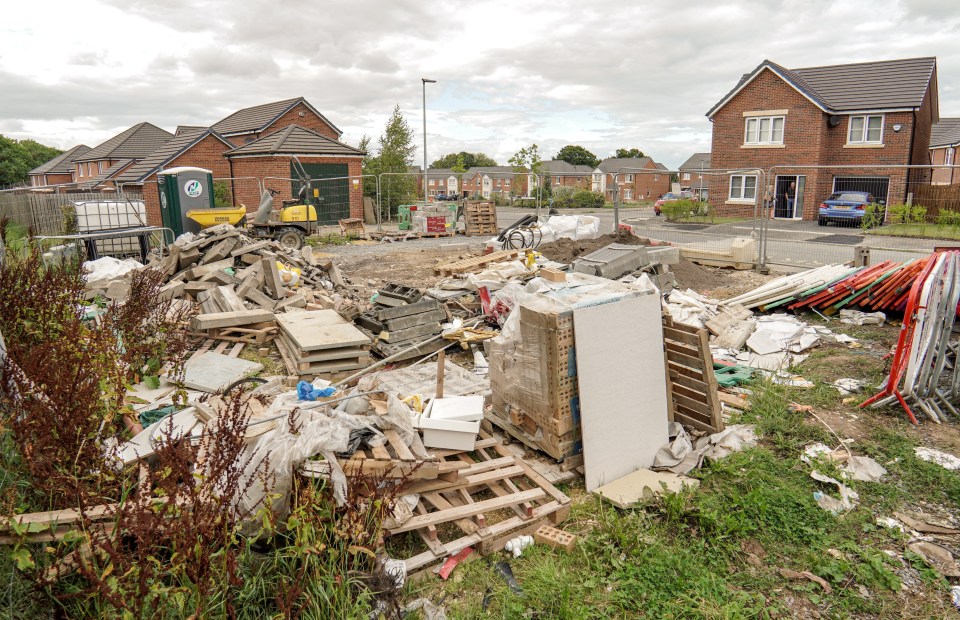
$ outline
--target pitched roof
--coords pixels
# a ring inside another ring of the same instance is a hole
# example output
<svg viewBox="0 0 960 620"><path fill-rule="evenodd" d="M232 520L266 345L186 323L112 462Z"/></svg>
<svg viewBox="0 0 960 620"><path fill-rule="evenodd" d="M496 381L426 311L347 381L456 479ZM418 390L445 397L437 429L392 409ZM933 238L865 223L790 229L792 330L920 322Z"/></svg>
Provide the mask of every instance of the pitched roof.
<svg viewBox="0 0 960 620"><path fill-rule="evenodd" d="M593 172L593 167L586 165L582 165L572 164L563 160L550 160L542 162L542 168L544 172L548 172L556 174L581 174L588 175Z"/></svg>
<svg viewBox="0 0 960 620"><path fill-rule="evenodd" d="M79 162L106 159L141 159L151 154L174 136L170 133L148 122L135 125L95 147L74 160Z"/></svg>
<svg viewBox="0 0 960 620"><path fill-rule="evenodd" d="M291 125L273 132L254 141L225 152L226 157L242 155L311 155L350 156L365 155L364 151L326 137L312 130L296 125Z"/></svg>
<svg viewBox="0 0 960 620"><path fill-rule="evenodd" d="M94 177L86 178L75 185L79 189L92 189L105 181L110 180L122 170L136 160L128 158L119 160L102 173Z"/></svg>
<svg viewBox="0 0 960 620"><path fill-rule="evenodd" d="M164 145L117 176L115 180L120 183L139 183L202 140L211 135L217 138L229 149L234 146L209 128L194 128L180 127L178 131L178 135L170 140Z"/></svg>
<svg viewBox="0 0 960 620"><path fill-rule="evenodd" d="M867 110L898 109L914 109L920 107L931 80L935 79L936 57L915 58L791 69L785 68L766 59L755 69L742 77L736 86L706 113L710 118L731 99L764 70L772 71L827 113Z"/></svg>
<svg viewBox="0 0 960 620"><path fill-rule="evenodd" d="M598 166L598 169L606 173L616 173L624 169L628 174L630 170L637 169L642 169L646 168L646 164L653 160L649 157L642 157L638 158L609 158L602 160Z"/></svg>
<svg viewBox="0 0 960 620"><path fill-rule="evenodd" d="M708 152L704 153L695 153L688 158L684 163L679 166L679 170L701 169L702 168L706 169L710 168L711 157L711 153Z"/></svg>
<svg viewBox="0 0 960 620"><path fill-rule="evenodd" d="M941 118L940 121L932 126L930 144L930 148L953 146L960 144L960 118Z"/></svg>
<svg viewBox="0 0 960 620"><path fill-rule="evenodd" d="M452 169L448 168L428 168L428 177L446 177L457 174ZM418 172L422 173L421 169L418 169Z"/></svg>
<svg viewBox="0 0 960 620"><path fill-rule="evenodd" d="M464 174L471 176L480 173L507 173L516 174L517 172L513 166L476 166L468 169ZM527 171L525 167L523 171Z"/></svg>
<svg viewBox="0 0 960 620"><path fill-rule="evenodd" d="M83 145L77 145L52 159L31 170L29 174L33 175L44 174L69 174L73 169L73 163L74 159L81 156L90 150L90 147Z"/></svg>
<svg viewBox="0 0 960 620"><path fill-rule="evenodd" d="M298 97L291 99L264 104L238 110L210 126L217 132L226 136L247 133L261 133L267 129L284 114L299 104L303 104L325 122L341 136L343 132L318 111L303 97Z"/></svg>
<svg viewBox="0 0 960 620"><path fill-rule="evenodd" d="M659 169L663 171L669 171L669 168L665 165L664 164L655 162L655 166Z"/></svg>

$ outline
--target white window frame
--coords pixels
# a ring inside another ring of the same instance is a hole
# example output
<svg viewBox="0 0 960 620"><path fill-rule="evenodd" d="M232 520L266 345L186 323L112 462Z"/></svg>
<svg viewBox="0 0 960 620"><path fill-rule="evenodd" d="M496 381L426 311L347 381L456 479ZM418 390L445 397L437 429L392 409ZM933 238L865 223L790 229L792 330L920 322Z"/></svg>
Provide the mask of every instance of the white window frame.
<svg viewBox="0 0 960 620"><path fill-rule="evenodd" d="M436 184L436 180L434 179L429 179L429 186L435 186Z"/></svg>
<svg viewBox="0 0 960 620"><path fill-rule="evenodd" d="M103 162L101 161L100 160L97 164L98 168L98 174L102 174L103 172Z"/></svg>
<svg viewBox="0 0 960 620"><path fill-rule="evenodd" d="M84 164L80 163L82 164L78 164L79 179L84 177Z"/></svg>
<svg viewBox="0 0 960 620"><path fill-rule="evenodd" d="M784 144L785 125L785 115L774 115L772 116L752 116L745 118L744 133L744 145L752 146L761 145L780 145ZM781 124L779 135L779 139L775 139L775 127L778 120ZM767 131L763 133L762 128L765 120L767 123ZM751 123L754 128L751 133Z"/></svg>
<svg viewBox="0 0 960 620"><path fill-rule="evenodd" d="M684 172L682 176L682 180L689 180L691 179L691 175L692 174Z"/></svg>
<svg viewBox="0 0 960 620"><path fill-rule="evenodd" d="M741 202L753 204L756 200L757 180L757 175L731 175L729 185L728 200L732 202ZM752 188L748 188L747 179L753 179L753 184ZM748 195L748 189L752 189L752 195Z"/></svg>
<svg viewBox="0 0 960 620"><path fill-rule="evenodd" d="M948 147L946 150L945 165L953 165L954 157L954 148Z"/></svg>
<svg viewBox="0 0 960 620"><path fill-rule="evenodd" d="M429 190L429 195L431 196L435 196L436 193L435 190L431 190L433 189Z"/></svg>
<svg viewBox="0 0 960 620"><path fill-rule="evenodd" d="M883 137L885 126L885 114L869 114L867 115L852 115L848 117L847 144L856 145L874 145L883 144ZM869 129L869 120L880 118L880 123L879 140L868 140ZM862 127L859 136L853 136L853 124L855 119L862 119Z"/></svg>
<svg viewBox="0 0 960 620"><path fill-rule="evenodd" d="M659 174L655 174L654 177L654 182L659 181Z"/></svg>
<svg viewBox="0 0 960 620"><path fill-rule="evenodd" d="M634 182L634 174L626 174L625 177L625 181L626 183L630 183Z"/></svg>
<svg viewBox="0 0 960 620"><path fill-rule="evenodd" d="M624 189L624 200L632 200L633 198L633 193L632 189L626 188L628 189Z"/></svg>

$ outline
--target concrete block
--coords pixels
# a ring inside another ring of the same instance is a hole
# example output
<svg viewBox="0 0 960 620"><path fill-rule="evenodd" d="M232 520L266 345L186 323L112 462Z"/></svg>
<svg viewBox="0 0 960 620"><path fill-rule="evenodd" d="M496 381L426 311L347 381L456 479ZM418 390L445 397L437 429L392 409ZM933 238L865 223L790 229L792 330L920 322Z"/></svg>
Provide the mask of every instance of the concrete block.
<svg viewBox="0 0 960 620"><path fill-rule="evenodd" d="M627 508L641 501L649 500L664 493L676 493L686 486L696 488L699 484L698 480L680 476L671 472L657 472L647 469L639 469L619 479L599 487L594 492L610 502L619 508Z"/></svg>
<svg viewBox="0 0 960 620"><path fill-rule="evenodd" d="M680 261L680 251L678 247L664 246L656 247L647 248L647 258L650 264L657 263L664 265L677 265Z"/></svg>

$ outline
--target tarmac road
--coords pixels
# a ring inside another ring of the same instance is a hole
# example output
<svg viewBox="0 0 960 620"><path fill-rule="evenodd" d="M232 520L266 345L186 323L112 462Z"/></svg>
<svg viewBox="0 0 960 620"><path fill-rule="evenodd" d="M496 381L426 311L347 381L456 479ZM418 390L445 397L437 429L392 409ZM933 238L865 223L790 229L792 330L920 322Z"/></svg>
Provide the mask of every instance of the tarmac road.
<svg viewBox="0 0 960 620"><path fill-rule="evenodd" d="M871 248L871 261L875 263L884 260L908 261L928 254L938 245L950 243L939 240L866 235L860 229L832 226L818 226L816 222L784 220L768 221L767 242L767 263L772 266L807 268L832 263L842 263L853 259L855 246L861 245ZM655 216L651 207L625 209L621 210L621 219L632 226L638 235L691 247L719 250L727 249L736 237L753 237L757 232L751 220L736 223L716 224L673 224ZM600 218L600 233L612 232L614 228L614 213L612 208L563 210L561 214L588 214ZM536 211L525 208L500 207L498 211L498 225L503 228Z"/></svg>

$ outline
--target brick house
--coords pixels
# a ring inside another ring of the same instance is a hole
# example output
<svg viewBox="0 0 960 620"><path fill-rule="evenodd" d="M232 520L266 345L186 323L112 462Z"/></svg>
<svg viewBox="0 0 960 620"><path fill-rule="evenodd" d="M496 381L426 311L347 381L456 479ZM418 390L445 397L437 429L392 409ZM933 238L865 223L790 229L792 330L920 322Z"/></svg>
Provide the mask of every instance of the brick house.
<svg viewBox="0 0 960 620"><path fill-rule="evenodd" d="M550 181L551 187L569 187L583 189L590 189L592 181L593 167L586 165L579 165L571 164L563 160L549 160L541 163L543 175L550 177Z"/></svg>
<svg viewBox="0 0 960 620"><path fill-rule="evenodd" d="M74 160L92 149L85 145L77 145L52 159L31 170L28 174L31 187L41 187L45 186L69 184L73 183L75 166Z"/></svg>
<svg viewBox="0 0 960 620"><path fill-rule="evenodd" d="M253 142L268 134L291 125L297 125L338 142L343 132L318 111L303 97L298 98L263 104L239 110L210 126L213 130L237 147Z"/></svg>
<svg viewBox="0 0 960 620"><path fill-rule="evenodd" d="M148 122L143 122L127 129L74 159L73 181L79 189L99 189L116 187L112 180L127 168L152 154L173 138L172 134Z"/></svg>
<svg viewBox="0 0 960 620"><path fill-rule="evenodd" d="M794 69L788 69L767 60L741 78L737 85L705 114L713 124L711 165L715 169L746 171L742 173L709 177L710 206L717 212L751 215L756 201L764 199L765 189L772 193L774 216L785 219L816 219L818 204L836 190L858 190L871 192L878 201L890 204L906 201L909 183L929 183L929 170L881 167L930 163L929 145L932 126L939 120L936 59L931 57ZM833 169L779 169L767 183L767 188L758 187L762 176L748 171L788 165L837 166ZM786 199L786 191L793 182L797 199L792 209Z"/></svg>
<svg viewBox="0 0 960 620"><path fill-rule="evenodd" d="M707 183L704 179L701 171L711 168L711 153L694 153L682 164L678 167L678 180L681 191L691 191L700 196L703 189L707 188Z"/></svg>
<svg viewBox="0 0 960 620"><path fill-rule="evenodd" d="M442 195L459 194L461 187L460 177L466 173L458 173L448 168L429 168L427 174L428 191L427 193L428 197L433 197L437 195ZM417 189L422 193L422 178L418 178Z"/></svg>
<svg viewBox="0 0 960 620"><path fill-rule="evenodd" d="M280 191L275 198L278 208L282 200L294 198L300 190L300 182L290 180L298 178L292 159L298 159L310 178L319 180L312 183L309 199L317 208L318 219L323 223L335 223L340 218L363 217L362 162L365 152L310 129L290 124L249 143L226 151L229 169L227 176L232 179L251 177L263 180L265 187ZM250 213L255 212L259 204L260 196L258 187L248 184L237 184L231 181L235 204L244 204Z"/></svg>
<svg viewBox="0 0 960 620"><path fill-rule="evenodd" d="M670 173L666 172L650 157L638 158L608 158L603 160L593 172L591 188L595 191L602 193L607 201L612 202L615 198L614 189L615 185L619 187L621 201L628 202L656 199L659 195L668 192L670 188Z"/></svg>
<svg viewBox="0 0 960 620"><path fill-rule="evenodd" d="M462 192L468 196L476 196L489 199L493 194L499 194L503 197L510 196L524 196L528 194L528 189L532 184L529 179L529 173L525 170L518 173L513 166L487 166L483 167L472 167L463 174Z"/></svg>
<svg viewBox="0 0 960 620"><path fill-rule="evenodd" d="M960 118L942 118L932 128L930 143L930 151L931 163L935 165L957 165L957 149L960 145ZM932 185L960 185L960 173L953 169L933 169L932 174Z"/></svg>
<svg viewBox="0 0 960 620"><path fill-rule="evenodd" d="M162 224L157 173L165 169L184 166L204 168L212 171L214 178L227 178L229 174L229 164L223 153L234 146L210 128L179 127L176 136L149 156L127 168L113 179L120 190L135 189L141 190L146 208L148 223L153 226Z"/></svg>

